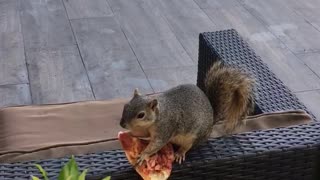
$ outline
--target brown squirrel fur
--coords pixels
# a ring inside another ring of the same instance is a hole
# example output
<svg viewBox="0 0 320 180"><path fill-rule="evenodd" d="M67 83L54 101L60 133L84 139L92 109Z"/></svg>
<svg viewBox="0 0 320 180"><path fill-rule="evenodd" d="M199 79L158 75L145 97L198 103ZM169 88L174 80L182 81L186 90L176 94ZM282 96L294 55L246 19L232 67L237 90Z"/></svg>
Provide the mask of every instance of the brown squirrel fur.
<svg viewBox="0 0 320 180"><path fill-rule="evenodd" d="M209 69L205 82L205 92L195 85L191 84L183 84L170 89L162 93L151 95L142 95L135 89L133 97L124 107L120 124L123 128L129 129L133 136L144 137L150 137L150 142L146 148L141 154L137 162L140 163L158 151L166 144L170 142L179 146L178 150L175 154L176 161L180 163L184 161L186 152L191 148L206 140L210 135L214 125L219 121L223 121L226 134L231 132L237 127L253 108L253 93L254 81L245 73L233 68L225 66L218 62Z"/></svg>
<svg viewBox="0 0 320 180"><path fill-rule="evenodd" d="M253 90L255 81L247 74L237 69L228 67L219 62L214 63L207 73L205 81L205 93L208 97L210 101L214 111L215 122L224 121L225 131L230 134L235 128L243 122L242 120L248 115L250 114L253 109Z"/></svg>

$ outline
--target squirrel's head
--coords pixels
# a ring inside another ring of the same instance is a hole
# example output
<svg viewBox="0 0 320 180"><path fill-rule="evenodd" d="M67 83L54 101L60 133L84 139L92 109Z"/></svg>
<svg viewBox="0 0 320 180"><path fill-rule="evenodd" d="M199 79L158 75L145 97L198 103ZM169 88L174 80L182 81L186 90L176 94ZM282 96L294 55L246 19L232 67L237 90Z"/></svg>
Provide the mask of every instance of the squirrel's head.
<svg viewBox="0 0 320 180"><path fill-rule="evenodd" d="M143 96L139 93L137 89L136 90L135 88L133 97L128 103L124 105L122 116L120 123L121 127L131 130L137 129L146 128L150 127L155 121L156 120L159 113L159 109L158 100L154 98L146 97L148 96Z"/></svg>

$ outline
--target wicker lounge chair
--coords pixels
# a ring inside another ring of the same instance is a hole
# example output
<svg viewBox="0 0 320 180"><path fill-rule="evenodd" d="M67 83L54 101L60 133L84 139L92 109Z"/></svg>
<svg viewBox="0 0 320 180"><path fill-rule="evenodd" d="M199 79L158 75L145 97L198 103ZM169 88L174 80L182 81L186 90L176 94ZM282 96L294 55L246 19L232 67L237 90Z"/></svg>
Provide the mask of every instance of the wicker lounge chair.
<svg viewBox="0 0 320 180"><path fill-rule="evenodd" d="M320 138L320 123L315 121L314 123L307 125L302 125L285 128L279 128L270 130L245 133L223 138L211 139L205 144L189 153L186 162L182 165L174 165L172 175L170 179L238 179L248 180L253 179L296 179L300 180L305 179L316 179L317 164L319 158ZM204 87L202 82L208 69L213 62L219 60L226 64L241 68L252 74L257 80L258 84L256 94L256 113L278 111L278 110L301 109L305 110L315 119L313 115L306 108L274 74L269 69L234 29L214 32L201 33L199 37L199 53L198 76L197 83L200 88ZM76 159L81 169L85 168L89 168L88 179L98 179L110 174L113 180L118 179L139 179L139 177L134 171L128 163L122 150L115 150L101 153L77 156ZM30 162L9 164L0 164L0 179L29 179L31 175L40 175L33 164L37 163L42 165L52 179L56 177L61 167L68 159L63 157L62 159L51 159L34 162Z"/></svg>

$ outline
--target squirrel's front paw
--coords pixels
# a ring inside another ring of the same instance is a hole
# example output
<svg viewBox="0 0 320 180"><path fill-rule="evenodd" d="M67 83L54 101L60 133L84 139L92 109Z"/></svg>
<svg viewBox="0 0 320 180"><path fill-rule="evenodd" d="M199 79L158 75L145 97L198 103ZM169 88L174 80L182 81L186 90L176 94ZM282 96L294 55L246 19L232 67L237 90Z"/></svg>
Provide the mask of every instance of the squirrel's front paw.
<svg viewBox="0 0 320 180"><path fill-rule="evenodd" d="M150 157L146 154L140 154L138 157L136 162L134 166L141 166L143 162L144 161L148 159Z"/></svg>

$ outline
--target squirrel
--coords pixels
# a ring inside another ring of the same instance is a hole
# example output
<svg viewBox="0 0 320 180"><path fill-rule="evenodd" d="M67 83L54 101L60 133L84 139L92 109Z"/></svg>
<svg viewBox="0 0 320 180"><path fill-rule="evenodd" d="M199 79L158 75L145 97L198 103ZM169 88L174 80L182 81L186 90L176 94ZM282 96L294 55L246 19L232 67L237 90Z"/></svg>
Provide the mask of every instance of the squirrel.
<svg viewBox="0 0 320 180"><path fill-rule="evenodd" d="M225 134L229 134L242 124L244 118L253 111L254 85L255 81L246 73L234 68L224 65L218 61L211 66L204 81L204 90L193 84L182 84L167 90L161 93L150 95L141 95L136 88L132 99L124 105L120 125L123 128L128 129L132 136L141 137L149 137L150 141L147 147L141 153L137 161L136 165L140 165L151 156L159 151L165 145L169 142L178 146L175 156L175 161L181 164L185 159L186 153L193 147L208 139L214 126L218 122L222 122Z"/></svg>

